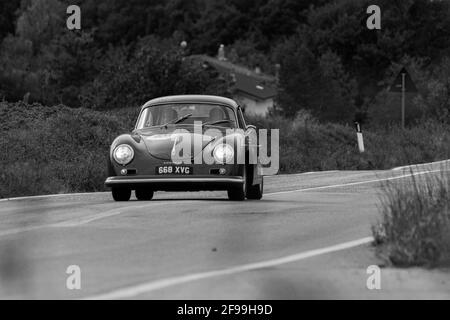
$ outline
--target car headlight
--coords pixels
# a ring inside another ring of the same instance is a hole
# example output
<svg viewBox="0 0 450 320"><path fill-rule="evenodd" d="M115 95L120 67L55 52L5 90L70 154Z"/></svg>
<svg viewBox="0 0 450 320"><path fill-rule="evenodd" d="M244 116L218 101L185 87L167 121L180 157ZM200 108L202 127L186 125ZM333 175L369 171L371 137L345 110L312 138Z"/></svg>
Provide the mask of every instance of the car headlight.
<svg viewBox="0 0 450 320"><path fill-rule="evenodd" d="M125 165L129 163L133 160L134 156L134 151L132 147L128 145L124 144L118 146L114 149L113 154L114 159L117 163L121 165Z"/></svg>
<svg viewBox="0 0 450 320"><path fill-rule="evenodd" d="M214 158L216 162L224 164L225 163L229 163L233 160L234 154L234 152L233 147L227 144L220 144L215 147L213 152Z"/></svg>

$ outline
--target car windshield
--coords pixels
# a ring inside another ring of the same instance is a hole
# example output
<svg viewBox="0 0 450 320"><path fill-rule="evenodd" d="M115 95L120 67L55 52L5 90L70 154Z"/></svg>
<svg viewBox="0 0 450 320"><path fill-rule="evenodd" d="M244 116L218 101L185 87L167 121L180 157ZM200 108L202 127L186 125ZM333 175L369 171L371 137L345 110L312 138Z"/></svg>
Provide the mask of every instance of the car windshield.
<svg viewBox="0 0 450 320"><path fill-rule="evenodd" d="M212 125L232 128L236 128L236 118L233 108L222 105L199 103L195 104L169 104L150 106L144 109L139 118L137 124L136 129L143 129L151 127L168 125L169 124L176 124L183 125L190 124L192 125L196 122L200 122L206 125Z"/></svg>

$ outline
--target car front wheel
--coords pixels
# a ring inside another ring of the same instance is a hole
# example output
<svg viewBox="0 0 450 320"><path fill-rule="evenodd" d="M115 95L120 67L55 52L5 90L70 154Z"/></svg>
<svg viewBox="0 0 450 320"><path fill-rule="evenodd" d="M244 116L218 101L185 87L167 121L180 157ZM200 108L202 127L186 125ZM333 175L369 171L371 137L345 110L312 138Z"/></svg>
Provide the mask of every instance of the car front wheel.
<svg viewBox="0 0 450 320"><path fill-rule="evenodd" d="M136 189L135 192L136 198L141 201L148 201L152 199L154 194L153 190L143 189Z"/></svg>
<svg viewBox="0 0 450 320"><path fill-rule="evenodd" d="M115 201L126 201L130 200L131 195L131 191L130 189L122 188L112 188L112 196Z"/></svg>
<svg viewBox="0 0 450 320"><path fill-rule="evenodd" d="M247 198L253 200L258 200L262 199L263 195L264 181L262 180L260 184L249 186L248 187L247 194Z"/></svg>
<svg viewBox="0 0 450 320"><path fill-rule="evenodd" d="M233 201L241 201L245 200L247 192L247 177L246 168L244 165L243 174L243 183L237 187L235 187L228 189L228 198Z"/></svg>

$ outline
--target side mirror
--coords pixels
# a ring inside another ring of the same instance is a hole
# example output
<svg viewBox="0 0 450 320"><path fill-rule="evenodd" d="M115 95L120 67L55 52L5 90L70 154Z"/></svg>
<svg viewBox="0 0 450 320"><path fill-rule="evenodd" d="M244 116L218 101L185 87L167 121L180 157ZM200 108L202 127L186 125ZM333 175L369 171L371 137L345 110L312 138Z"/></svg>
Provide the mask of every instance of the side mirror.
<svg viewBox="0 0 450 320"><path fill-rule="evenodd" d="M246 128L246 130L252 129L256 130L256 126L252 125L247 125Z"/></svg>

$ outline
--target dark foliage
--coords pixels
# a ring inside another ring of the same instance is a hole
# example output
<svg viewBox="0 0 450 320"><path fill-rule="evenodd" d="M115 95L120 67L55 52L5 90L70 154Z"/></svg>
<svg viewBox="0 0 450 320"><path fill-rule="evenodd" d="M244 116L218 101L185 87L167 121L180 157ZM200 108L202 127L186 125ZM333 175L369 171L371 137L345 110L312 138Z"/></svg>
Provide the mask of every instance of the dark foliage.
<svg viewBox="0 0 450 320"><path fill-rule="evenodd" d="M14 25L16 18L16 10L18 10L20 6L20 0L11 0L7 1L1 1L0 4L0 41L9 33L14 33Z"/></svg>
<svg viewBox="0 0 450 320"><path fill-rule="evenodd" d="M450 47L450 1L411 0L379 1L382 12L382 30L376 31L366 29L368 0L347 0L337 1L315 0L304 1L290 0L194 0L190 1L174 0L76 0L18 0L1 3L0 27L2 43L0 57L0 94L10 101L24 100L41 102L48 105L63 103L71 107L115 108L137 103L156 95L188 92L225 94L231 90L218 75L208 74L198 66L181 63L183 55L199 53L215 55L219 44L224 43L231 60L251 67L260 66L267 72L275 73L275 64L281 65L277 110L290 117L301 109L308 109L320 120L347 123L355 120L385 123L375 115L368 118L368 109L388 104L392 97L383 93L399 64L413 66L417 60L423 63L415 70L424 83L440 75L427 72L440 63L442 57L448 55ZM79 4L82 9L82 32L72 32L65 28L65 8L70 4ZM412 113L411 121L423 115L436 115L434 101L422 95L420 112ZM179 45L182 40L188 43L187 49L181 50ZM163 67L171 72L169 77L162 73Z"/></svg>

